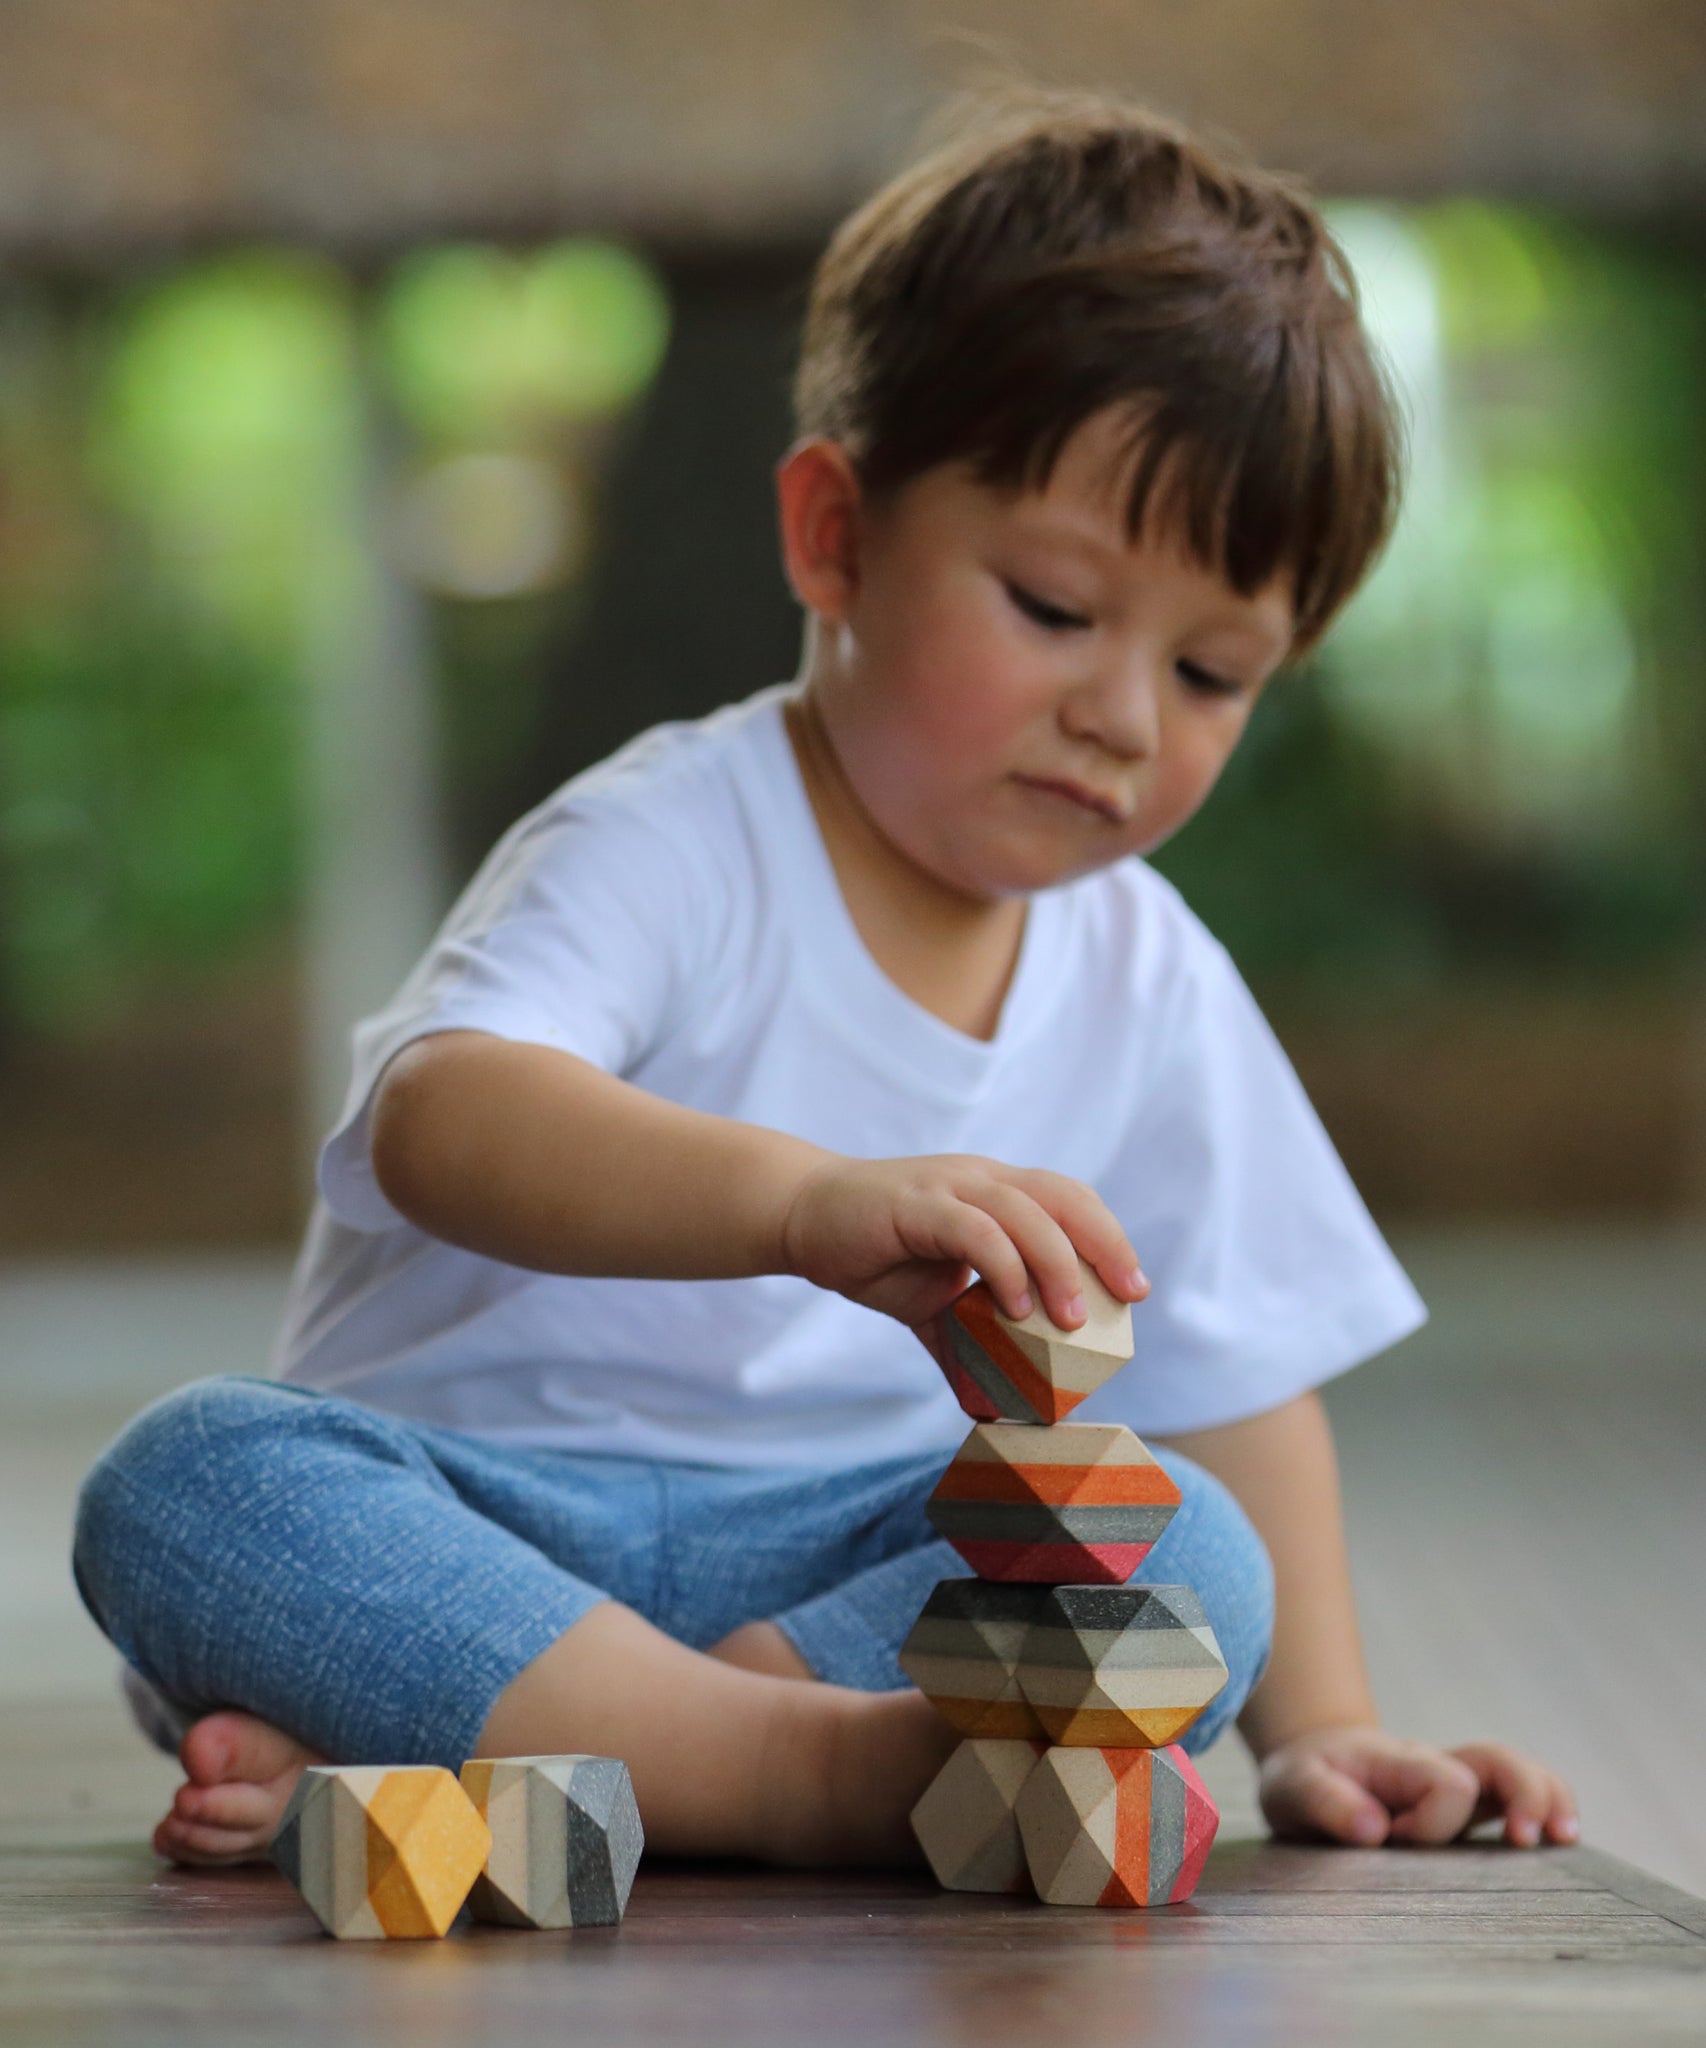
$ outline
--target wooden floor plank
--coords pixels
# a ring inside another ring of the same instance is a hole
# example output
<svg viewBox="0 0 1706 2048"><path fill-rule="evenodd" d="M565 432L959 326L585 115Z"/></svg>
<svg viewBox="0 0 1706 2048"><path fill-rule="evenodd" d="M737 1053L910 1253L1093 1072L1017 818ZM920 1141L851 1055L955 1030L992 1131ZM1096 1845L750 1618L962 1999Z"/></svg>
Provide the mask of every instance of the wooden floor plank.
<svg viewBox="0 0 1706 2048"><path fill-rule="evenodd" d="M1548 2042L1549 2048L1698 2040L1706 2003L1706 1906L1590 1850L1515 1854L1492 1845L1385 1854L1232 1842L1217 1849L1196 1902L1150 1914L1048 1909L1033 1902L942 1894L924 1879L774 1873L733 1866L646 1865L622 1928L538 1935L464 1925L443 1944L338 1945L323 1938L286 1884L268 1870L204 1873L165 1870L135 1844L90 1841L74 1849L10 1846L0 1857L0 2035L11 2048L117 2041L191 2048L232 2041L235 2015L254 2048L318 2040L401 2048L465 2040L493 2048L564 2038L579 2048L879 2044L965 2044L979 2048L1142 2048L1221 2039L1284 2048L1355 2038L1394 2044Z"/></svg>

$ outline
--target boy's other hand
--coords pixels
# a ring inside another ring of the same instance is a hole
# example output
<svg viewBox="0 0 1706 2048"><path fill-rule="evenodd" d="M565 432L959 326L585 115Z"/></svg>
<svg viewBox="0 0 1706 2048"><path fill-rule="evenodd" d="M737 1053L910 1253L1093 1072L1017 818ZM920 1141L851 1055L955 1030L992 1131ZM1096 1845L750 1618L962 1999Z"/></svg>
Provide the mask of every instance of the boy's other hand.
<svg viewBox="0 0 1706 2048"><path fill-rule="evenodd" d="M1260 1770L1260 1796L1263 1813L1277 1836L1302 1839L1326 1838L1354 1845L1448 1843L1483 1821L1503 1816L1505 1841L1515 1846L1534 1847L1544 1838L1558 1844L1574 1843L1580 1834L1576 1805L1568 1786L1553 1771L1503 1745L1476 1743L1447 1751L1394 1736L1374 1726L1324 1728L1294 1738L1268 1754Z"/></svg>
<svg viewBox="0 0 1706 2048"><path fill-rule="evenodd" d="M968 1154L867 1161L837 1157L806 1174L788 1203L781 1230L786 1269L917 1329L938 1314L977 1276L982 1277L1006 1314L1021 1318L1039 1303L1059 1328L1075 1329L1086 1319L1079 1278L1080 1254L1121 1301L1141 1301L1150 1286L1119 1223L1091 1187L1060 1174L1015 1168Z"/></svg>

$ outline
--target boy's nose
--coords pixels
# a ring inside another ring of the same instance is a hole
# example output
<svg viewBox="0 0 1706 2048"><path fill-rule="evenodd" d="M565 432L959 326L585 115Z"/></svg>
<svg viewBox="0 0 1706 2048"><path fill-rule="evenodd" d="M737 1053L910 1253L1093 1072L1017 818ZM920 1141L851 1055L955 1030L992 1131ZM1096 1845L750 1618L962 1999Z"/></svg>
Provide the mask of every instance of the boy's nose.
<svg viewBox="0 0 1706 2048"><path fill-rule="evenodd" d="M1075 694L1064 708L1063 726L1073 737L1090 740L1118 758L1138 760L1153 757L1159 746L1161 723L1161 692L1151 664L1131 661L1097 678L1091 686Z"/></svg>

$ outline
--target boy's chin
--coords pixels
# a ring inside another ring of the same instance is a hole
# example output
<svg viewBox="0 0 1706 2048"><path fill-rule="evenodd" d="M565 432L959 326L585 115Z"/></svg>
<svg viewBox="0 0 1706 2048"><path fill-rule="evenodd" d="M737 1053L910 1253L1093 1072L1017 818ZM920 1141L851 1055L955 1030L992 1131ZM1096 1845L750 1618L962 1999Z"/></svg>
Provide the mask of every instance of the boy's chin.
<svg viewBox="0 0 1706 2048"><path fill-rule="evenodd" d="M1100 855L1085 849L1014 847L987 854L959 884L965 892L992 902L1030 896L1071 882L1125 857L1125 849L1111 849Z"/></svg>

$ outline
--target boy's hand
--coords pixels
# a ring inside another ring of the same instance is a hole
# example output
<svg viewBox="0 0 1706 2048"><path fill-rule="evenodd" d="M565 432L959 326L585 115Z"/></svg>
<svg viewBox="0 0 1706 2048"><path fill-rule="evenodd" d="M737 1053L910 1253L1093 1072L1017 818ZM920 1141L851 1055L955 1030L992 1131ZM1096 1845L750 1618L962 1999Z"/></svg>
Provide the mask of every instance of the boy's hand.
<svg viewBox="0 0 1706 2048"><path fill-rule="evenodd" d="M1046 1171L1017 1169L976 1156L944 1155L871 1161L836 1158L810 1172L793 1193L782 1224L786 1269L918 1329L945 1308L979 1274L1006 1313L1019 1318L1033 1309L1032 1276L1044 1311L1061 1328L1076 1328L1085 1318L1077 1264L1080 1253L1119 1300L1138 1301L1150 1290L1122 1228L1092 1189L1076 1180Z"/></svg>
<svg viewBox="0 0 1706 2048"><path fill-rule="evenodd" d="M1481 1822L1503 1815L1506 1842L1532 1848L1544 1837L1555 1843L1573 1843L1579 1834L1576 1805L1568 1786L1549 1769L1501 1744L1468 1744L1449 1752L1392 1736L1377 1727L1324 1728L1294 1738L1266 1756L1259 1775L1262 1811L1277 1836L1307 1839L1324 1837L1356 1845L1446 1843Z"/></svg>

